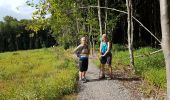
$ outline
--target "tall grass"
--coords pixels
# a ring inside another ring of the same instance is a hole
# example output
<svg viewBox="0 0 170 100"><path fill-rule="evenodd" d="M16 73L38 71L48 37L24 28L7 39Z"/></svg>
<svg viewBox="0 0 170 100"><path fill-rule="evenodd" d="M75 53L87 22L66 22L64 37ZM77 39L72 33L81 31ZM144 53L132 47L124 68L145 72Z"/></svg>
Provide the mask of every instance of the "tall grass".
<svg viewBox="0 0 170 100"><path fill-rule="evenodd" d="M154 86L159 88L163 90L167 89L166 88L166 73L164 60L163 53L161 52L151 55L148 54L150 53L157 50L157 49L149 47L144 47L146 48L141 48L134 51L134 56L143 55L143 57L136 57L135 60L135 66L136 74L142 77L146 83L147 82L150 86ZM129 66L130 61L129 58L129 54L127 48L123 47L124 46L115 45L115 48L114 46L112 52L113 58L112 63L115 70L118 69L124 69L121 67L125 67Z"/></svg>
<svg viewBox="0 0 170 100"><path fill-rule="evenodd" d="M69 94L75 92L76 79L77 75L77 70L75 66L76 66L73 58L71 54L71 50L66 51L62 48L49 48L47 49L40 49L34 50L22 51L3 53L0 54L0 100L22 100L27 99L31 100L35 99L46 100L53 100L61 97L61 96Z"/></svg>

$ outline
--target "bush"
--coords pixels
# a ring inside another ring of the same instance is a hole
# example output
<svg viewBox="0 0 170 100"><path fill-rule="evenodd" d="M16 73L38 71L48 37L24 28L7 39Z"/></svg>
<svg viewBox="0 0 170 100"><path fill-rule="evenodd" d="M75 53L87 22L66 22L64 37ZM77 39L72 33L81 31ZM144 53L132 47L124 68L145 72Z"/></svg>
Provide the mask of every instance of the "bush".
<svg viewBox="0 0 170 100"><path fill-rule="evenodd" d="M127 46L122 45L118 44L112 44L112 51L124 51L128 50Z"/></svg>
<svg viewBox="0 0 170 100"><path fill-rule="evenodd" d="M64 43L64 48L65 50L69 49L70 44L67 42Z"/></svg>

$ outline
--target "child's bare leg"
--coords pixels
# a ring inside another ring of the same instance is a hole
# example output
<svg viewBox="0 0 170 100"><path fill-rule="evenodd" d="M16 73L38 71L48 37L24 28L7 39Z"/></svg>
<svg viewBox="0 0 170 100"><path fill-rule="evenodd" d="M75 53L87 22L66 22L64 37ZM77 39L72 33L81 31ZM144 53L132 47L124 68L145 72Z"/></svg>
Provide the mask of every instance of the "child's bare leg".
<svg viewBox="0 0 170 100"><path fill-rule="evenodd" d="M112 71L112 66L110 65L108 65L109 68L110 78L113 78Z"/></svg>
<svg viewBox="0 0 170 100"><path fill-rule="evenodd" d="M86 78L86 71L83 72L83 77Z"/></svg>
<svg viewBox="0 0 170 100"><path fill-rule="evenodd" d="M80 70L79 72L79 78L81 81L83 74Z"/></svg>
<svg viewBox="0 0 170 100"><path fill-rule="evenodd" d="M106 65L102 64L101 63L101 68L100 69L102 73L102 76L100 77L104 77L105 76L104 71L104 66Z"/></svg>

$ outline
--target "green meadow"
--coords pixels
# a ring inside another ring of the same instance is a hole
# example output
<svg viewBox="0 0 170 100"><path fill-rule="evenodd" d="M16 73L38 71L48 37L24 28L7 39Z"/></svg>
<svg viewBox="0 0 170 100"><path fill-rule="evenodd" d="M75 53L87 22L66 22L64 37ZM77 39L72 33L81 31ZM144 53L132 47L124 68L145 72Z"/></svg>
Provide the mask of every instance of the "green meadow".
<svg viewBox="0 0 170 100"><path fill-rule="evenodd" d="M46 48L33 50L21 51L14 52L0 53L0 100L35 100L33 99L40 100L55 100L61 98L62 96L71 94L76 92L76 79L78 75L78 70L76 67L75 59L73 58L71 49L67 50L62 49L64 48L59 47L57 48Z"/></svg>

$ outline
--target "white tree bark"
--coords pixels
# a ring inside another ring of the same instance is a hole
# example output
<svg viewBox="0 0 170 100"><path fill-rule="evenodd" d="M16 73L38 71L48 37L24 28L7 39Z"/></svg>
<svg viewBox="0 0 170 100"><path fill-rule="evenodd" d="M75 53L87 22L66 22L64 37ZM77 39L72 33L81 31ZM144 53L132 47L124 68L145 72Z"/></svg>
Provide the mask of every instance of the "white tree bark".
<svg viewBox="0 0 170 100"><path fill-rule="evenodd" d="M130 0L126 0L126 3L128 15L128 44L129 52L130 60L130 64L133 68L134 66L134 61L133 48L133 28L132 15L132 1Z"/></svg>
<svg viewBox="0 0 170 100"><path fill-rule="evenodd" d="M107 9L105 9L105 34L107 34L107 18L108 14L107 13ZM108 3L107 5L108 1L109 0L105 0L105 7L107 7Z"/></svg>
<svg viewBox="0 0 170 100"><path fill-rule="evenodd" d="M160 4L161 20L162 36L162 47L164 55L166 66L167 83L167 100L170 100L170 0L160 0Z"/></svg>
<svg viewBox="0 0 170 100"><path fill-rule="evenodd" d="M100 33L100 37L102 37L102 30L101 19L101 15L100 4L100 0L98 0L98 17L99 21Z"/></svg>

